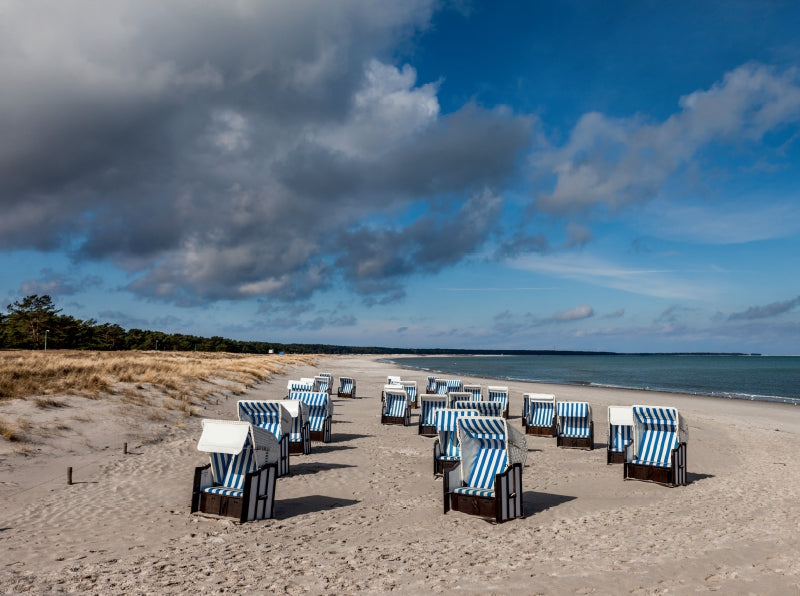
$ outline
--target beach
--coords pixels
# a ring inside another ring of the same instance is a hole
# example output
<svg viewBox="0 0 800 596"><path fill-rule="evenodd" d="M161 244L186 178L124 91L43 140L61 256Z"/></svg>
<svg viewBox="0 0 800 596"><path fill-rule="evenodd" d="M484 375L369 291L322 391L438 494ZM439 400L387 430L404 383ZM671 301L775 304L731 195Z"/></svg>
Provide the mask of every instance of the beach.
<svg viewBox="0 0 800 596"><path fill-rule="evenodd" d="M527 436L528 456L523 475L525 518L498 524L459 512L442 513L442 481L432 474L433 439L417 436L415 409L410 427L380 425L380 391L391 373L416 382L424 393L425 373L403 369L370 356L319 357L314 365L294 365L241 395L225 394L176 427L157 420L130 420L101 401L74 399L58 415L84 416L98 423L95 435L63 433L26 454L7 452L0 456L1 542L0 589L1 593L163 594L200 593L263 594L371 593L558 594L683 594L712 591L728 594L800 594L800 462L797 457L800 434L800 406L619 389L509 382L462 376L464 383L508 385L512 425L521 430L522 392L554 393L559 400L588 401L593 407L595 450L558 449L553 438ZM196 449L202 418L235 419L237 399L283 399L287 380L310 376L319 371L357 379L357 399L336 398L331 444L314 443L310 456L291 456L291 475L277 480L275 518L245 524L189 513L194 467L207 464L207 456ZM675 406L689 423L688 485L674 488L623 479L621 465L606 465L607 406L633 404ZM67 467L73 468L73 485L67 485Z"/></svg>

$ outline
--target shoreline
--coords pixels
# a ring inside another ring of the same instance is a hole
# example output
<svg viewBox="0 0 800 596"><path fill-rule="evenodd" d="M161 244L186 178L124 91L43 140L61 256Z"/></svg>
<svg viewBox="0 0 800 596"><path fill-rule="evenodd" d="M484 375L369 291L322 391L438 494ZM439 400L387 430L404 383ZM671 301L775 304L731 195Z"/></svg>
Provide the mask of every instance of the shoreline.
<svg viewBox="0 0 800 596"><path fill-rule="evenodd" d="M554 392L559 399L591 402L595 426L595 450L557 449L554 439L527 436L528 460L523 473L525 518L498 525L459 512L442 513L442 480L432 477L432 440L416 435L416 409L410 427L380 425L380 391L390 373L423 382L423 374L383 362L376 356L319 356L315 365L296 365L241 394L223 396L155 442L133 441L126 456L110 437L106 446L87 446L83 437L61 437L62 453L51 457L11 455L0 458L0 497L4 502L4 565L0 566L0 593L75 591L92 594L219 592L247 593L431 593L500 594L510 592L552 594L618 593L685 594L698 592L781 594L800 590L800 549L793 520L800 519L800 465L794 448L800 435L800 409L778 403L732 400L680 394L509 381L511 425L519 429L522 392ZM208 461L196 450L201 418L235 418L236 400L283 398L287 381L318 371L357 378L359 399L334 398L333 442L313 445L311 455L291 457L292 474L277 481L275 519L243 524L188 514L193 468ZM676 406L689 423L689 485L675 488L622 479L622 467L605 465L606 407L633 403ZM82 400L74 413L89 417L99 411L97 401ZM143 435L163 426L159 421L127 421ZM76 484L67 487L63 473L68 465L76 470ZM488 379L464 375L461 379L485 385Z"/></svg>

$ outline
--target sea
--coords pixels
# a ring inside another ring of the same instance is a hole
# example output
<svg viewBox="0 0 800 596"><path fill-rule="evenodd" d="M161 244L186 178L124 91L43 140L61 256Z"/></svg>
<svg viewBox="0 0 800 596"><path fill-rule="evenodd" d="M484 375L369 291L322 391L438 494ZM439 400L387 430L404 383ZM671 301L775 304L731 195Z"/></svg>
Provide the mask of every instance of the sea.
<svg viewBox="0 0 800 596"><path fill-rule="evenodd" d="M722 355L569 355L477 355L394 357L387 360L404 367L441 374L485 377L500 380L521 381L672 392L707 396L800 404L800 356Z"/></svg>

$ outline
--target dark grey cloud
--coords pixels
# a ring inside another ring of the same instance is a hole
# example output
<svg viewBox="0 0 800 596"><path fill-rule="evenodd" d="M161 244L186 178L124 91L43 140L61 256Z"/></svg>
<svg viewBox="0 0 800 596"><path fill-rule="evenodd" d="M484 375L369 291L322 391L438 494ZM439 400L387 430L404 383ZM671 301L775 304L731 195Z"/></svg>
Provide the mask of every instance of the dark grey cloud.
<svg viewBox="0 0 800 596"><path fill-rule="evenodd" d="M767 318L777 316L791 310L800 305L800 295L794 299L772 303L764 306L754 306L740 312L730 314L727 320L750 320Z"/></svg>
<svg viewBox="0 0 800 596"><path fill-rule="evenodd" d="M0 27L2 94L0 98L0 248L69 249L75 261L108 260L133 274L128 290L145 297L187 305L222 299L261 297L302 300L342 279L378 301L400 296L397 280L419 270L432 272L458 261L484 241L499 212L500 191L529 142L533 121L503 108L488 109L469 104L450 114L440 113L437 82L418 81L413 67L378 60L428 26L436 4L432 0L398 3L349 0L338 2L159 2L143 0L96 4L78 0L43 13L30 3L9 4ZM377 220L393 222L386 230L398 240L394 247L380 243ZM444 240L452 216L465 232ZM490 208L474 198L491 195Z"/></svg>
<svg viewBox="0 0 800 596"><path fill-rule="evenodd" d="M27 280L22 282L20 288L19 293L23 295L39 294L41 295L46 294L54 297L72 295L91 288L100 286L103 283L101 278L93 275L76 277L68 273L61 272L57 272L50 268L41 269L40 275L37 279Z"/></svg>

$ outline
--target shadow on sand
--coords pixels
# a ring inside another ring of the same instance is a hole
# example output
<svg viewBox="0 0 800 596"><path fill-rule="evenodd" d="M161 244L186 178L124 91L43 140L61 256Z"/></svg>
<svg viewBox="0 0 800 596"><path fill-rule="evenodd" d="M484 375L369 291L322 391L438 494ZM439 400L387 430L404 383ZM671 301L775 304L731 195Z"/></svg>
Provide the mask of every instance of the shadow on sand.
<svg viewBox="0 0 800 596"><path fill-rule="evenodd" d="M307 496L280 500L276 498L275 505L275 519L287 519L296 516L319 511L329 510L341 507L350 506L359 503L359 501L350 499L334 498L322 495L311 495Z"/></svg>

